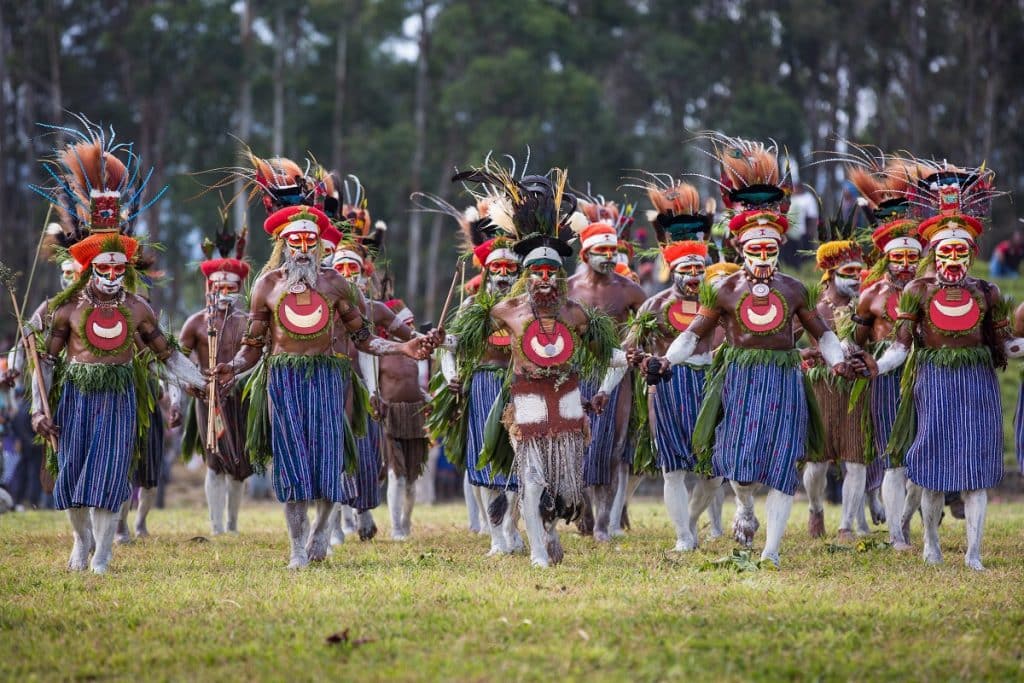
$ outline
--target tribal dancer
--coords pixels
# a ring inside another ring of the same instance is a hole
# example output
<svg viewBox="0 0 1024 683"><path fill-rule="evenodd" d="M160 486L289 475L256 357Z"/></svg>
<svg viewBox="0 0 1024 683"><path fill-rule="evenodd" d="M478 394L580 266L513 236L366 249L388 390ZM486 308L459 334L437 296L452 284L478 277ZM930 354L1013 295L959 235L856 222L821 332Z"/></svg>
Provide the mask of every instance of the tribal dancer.
<svg viewBox="0 0 1024 683"><path fill-rule="evenodd" d="M664 358L651 357L642 361L648 373L654 375L691 360L702 340L710 337L719 323L725 327L726 343L717 353L708 377L705 398L694 431L694 444L702 470L709 462L714 476L730 479L738 500L733 529L736 539L749 547L758 526L753 507L753 492L760 483L768 486L766 543L761 558L778 566L780 546L797 484L796 464L820 444L820 423L816 425L813 397L805 385L795 344L794 325L796 319L818 343L825 361L838 373L850 373L841 344L819 315L802 282L777 271L779 249L789 224L778 210L785 205L786 193L781 185L775 150L755 142L715 136L718 156L723 166L721 185L726 204L739 210L728 223L732 238L743 257L743 271L726 278L717 291L704 288L700 311L690 325L669 347Z"/></svg>
<svg viewBox="0 0 1024 683"><path fill-rule="evenodd" d="M125 152L127 146L112 144L113 133L82 120L86 131L61 128L76 140L58 152L55 162L46 162L48 172L58 185L53 189L33 188L67 213L66 219L87 236L68 249L83 271L74 284L49 302L52 322L40 360L47 389L56 375L63 386L55 387L59 400L52 421L42 409L44 399L33 382L32 426L38 434L57 439L55 507L68 510L75 540L68 567L80 571L89 566L95 573L104 573L109 566L119 510L131 493L129 474L133 454L147 431L148 415L138 412L151 402L145 367L133 367L136 334L175 378L198 389L205 385L192 364L169 344L146 300L129 292L138 277L133 265L139 243L128 235L141 208L140 198L146 183L137 184L139 158Z"/></svg>
<svg viewBox="0 0 1024 683"><path fill-rule="evenodd" d="M632 383L626 382L602 399L607 409L591 418L591 439L584 458L584 481L593 510L593 534L596 541L606 542L611 539L611 519L618 495L620 507L616 516L620 515L625 493L630 465L623 460L628 438L629 414L633 393ZM617 211L605 212L579 231L580 258L584 265L583 271L569 278L567 295L570 300L601 310L621 325L643 304L647 297L640 285L614 272L619 240L618 233L623 224ZM599 390L600 377L584 377L579 388L584 401L591 401ZM619 402L624 400L627 410L618 411Z"/></svg>
<svg viewBox="0 0 1024 683"><path fill-rule="evenodd" d="M332 329L336 320L346 328L358 349L375 355L404 354L414 358L425 357L433 347L433 338L424 337L401 344L378 339L364 315L360 293L335 271L320 268L319 234L331 225L328 216L314 207L300 205L277 210L264 222L264 230L276 240L275 250L252 289L249 327L242 340L242 347L231 362L218 364L215 374L222 385L232 382L236 375L254 367L269 346L269 353L262 367L249 381L251 401L248 448L253 459L273 455L275 494L284 505L291 546L290 569L325 559L329 546L328 519L334 502L347 503L357 497L355 483L345 470L344 386L348 363L332 354ZM306 512L310 501L316 501L317 515L311 530Z"/></svg>
<svg viewBox="0 0 1024 683"><path fill-rule="evenodd" d="M825 448L821 454L809 454L804 464L803 481L809 504L808 532L813 539L825 535L824 511L825 491L830 463L842 464L845 469L842 488L842 516L838 534L840 542L854 541L854 528L859 518L863 518L867 465L862 424L865 408L863 400L858 400L855 409L850 410L852 383L841 377L837 377L822 364L820 351L813 346L803 351L805 373L812 385L825 429ZM861 247L852 239L853 223L837 217L820 224L816 266L822 273L821 282L822 292L817 305L817 312L829 326L837 330L847 327L856 307L861 273L865 266ZM858 535L866 534L868 529L858 529Z"/></svg>
<svg viewBox="0 0 1024 683"><path fill-rule="evenodd" d="M426 378L419 365L426 360L412 360L399 356L387 356L379 360L379 390L382 425L382 442L388 475L387 497L392 526L391 539L405 541L411 533L411 516L415 501L415 481L422 473L428 455L429 441L425 427L425 414L429 399L426 387ZM385 303L398 320L411 331L415 330L414 316L400 299L391 299Z"/></svg>
<svg viewBox="0 0 1024 683"><path fill-rule="evenodd" d="M348 387L352 400L346 405L349 411L363 403L362 395L366 393L369 403L365 434L356 436L358 497L348 505L337 504L331 518L332 545L341 543L345 534L358 533L360 541L368 541L376 536L377 528L371 511L381 504L380 479L383 471L381 426L382 408L379 387L379 360L374 356L357 350L347 336L335 331L335 352L357 358L356 375ZM374 224L368 211L366 193L357 177L350 175L344 183L345 201L336 212L331 198L336 196L333 178L326 173L328 196L324 209L343 233L334 254L332 268L359 290L366 304L368 316L380 337L406 341L414 335L374 293L374 255L380 251L387 226L381 221ZM353 423L361 423L363 419L350 415Z"/></svg>
<svg viewBox="0 0 1024 683"><path fill-rule="evenodd" d="M186 458L201 450L207 467L205 488L212 534L237 533L239 510L246 480L254 472L245 447L245 419L249 403L243 400L241 382L218 392L214 418L216 444L206 443L210 400L196 399L187 419L181 454ZM240 349L247 322L246 314L237 304L251 267L244 260L245 235L237 236L228 224L228 215L224 212L224 229L218 234L216 243L204 244L206 259L199 265L206 284L208 306L188 318L181 331L179 339L183 353L194 357L200 368L210 368L212 351L216 351L213 364L230 361ZM219 250L219 258L212 258L214 245Z"/></svg>
<svg viewBox="0 0 1024 683"><path fill-rule="evenodd" d="M608 316L568 299L563 260L572 254L572 248L557 235L565 229L577 203L574 197L565 192L565 171L554 169L546 176L529 175L518 179L501 167L491 166L458 175L454 179L487 184L500 189L508 199L500 208L492 205L490 215L507 233L518 236L513 249L521 257L525 273L507 297L490 308L491 325L483 331L484 337L503 329L511 337L511 378L490 412L480 464L495 463L497 471L516 471L522 492L521 506L529 540L532 564L543 568L560 562L564 554L555 528L559 517L571 522L579 516L583 503L582 459L589 432L579 387L579 375L601 376L618 343L614 322ZM616 350L615 364L626 373L625 354ZM594 411L600 412L605 406L595 397Z"/></svg>
<svg viewBox="0 0 1024 683"><path fill-rule="evenodd" d="M879 257L861 290L855 316L855 343L878 359L890 345L893 330L897 320L898 301L906 285L915 277L923 247L917 236L917 221L909 216L908 192L913 182L913 170L898 159L876 165L852 166L847 175L865 198L877 225L872 234L872 241ZM886 452L900 400L902 368L874 378L871 383L872 428L876 457L884 468L882 484L882 498L892 546L897 550L910 550L909 539L902 524L907 483L905 466L893 466ZM871 486L869 466L869 491Z"/></svg>
<svg viewBox="0 0 1024 683"><path fill-rule="evenodd" d="M437 206L426 210L439 211L456 219L463 236L463 247L481 273L480 291L467 297L447 328L452 345L445 345L440 363L444 386L438 386L432 399L432 412L427 424L434 438L445 442L445 457L458 468L465 468L472 499L483 512L482 526L492 539L488 555L512 553L524 546L516 525L519 483L517 478L496 473L491 466L478 467L488 413L499 395L510 362L511 338L507 332L500 330L484 335L489 326L491 308L508 295L520 272L519 256L512 250L512 243L508 236L497 235L499 228L488 217L489 198L480 196L475 205L462 213L440 198L423 196ZM490 519L491 509L496 518Z"/></svg>
<svg viewBox="0 0 1024 683"><path fill-rule="evenodd" d="M873 374L884 375L905 363L903 383L912 393L903 393L887 451L895 463L905 462L909 481L924 489L921 502L924 525L924 560L931 565L943 562L937 534L946 492L963 491L967 532L966 566L982 571L981 546L987 503L987 489L998 485L1003 475L1003 442L1000 389L994 368L1005 366L1005 358L1024 356L1024 339L1012 337L1009 306L995 285L968 275L992 198L998 194L992 187L993 173L983 168L966 170L935 163L918 162L922 169L910 200L918 211L936 213L919 224L918 233L928 246L929 258L934 258L935 274L918 278L907 284L899 301L895 341L876 363L870 356L863 356Z"/></svg>
<svg viewBox="0 0 1024 683"><path fill-rule="evenodd" d="M711 218L702 213L699 194L694 186L651 174L648 194L656 209L653 219L663 257L672 274L672 285L646 300L632 321L625 344L628 354L635 356L637 350L647 354L664 355L673 339L688 327L699 311L698 291L704 278L708 249L705 239L710 236ZM653 429L658 465L663 474L665 504L676 531L675 551L693 550L697 544L697 515L708 503L702 497L713 497L722 482L707 478L693 482L702 498L695 515L690 515L686 474L695 470L696 460L691 447L692 432L703 395L706 368L711 364L711 338L701 342L687 363L674 367L669 381L646 389L650 418L647 429Z"/></svg>

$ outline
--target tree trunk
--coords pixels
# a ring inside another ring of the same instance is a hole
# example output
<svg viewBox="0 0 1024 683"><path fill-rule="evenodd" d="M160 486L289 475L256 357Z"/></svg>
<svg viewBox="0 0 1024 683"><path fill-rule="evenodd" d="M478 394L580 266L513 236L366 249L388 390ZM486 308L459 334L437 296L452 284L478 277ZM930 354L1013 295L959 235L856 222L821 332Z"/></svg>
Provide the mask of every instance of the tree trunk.
<svg viewBox="0 0 1024 683"><path fill-rule="evenodd" d="M272 142L271 149L274 156L283 156L284 144L285 88L286 71L285 52L288 41L284 5L278 5L276 10L274 34L278 44L274 50L273 77L273 103Z"/></svg>
<svg viewBox="0 0 1024 683"><path fill-rule="evenodd" d="M252 83L251 79L252 59L252 4L250 0L243 0L240 16L240 47L242 55L242 68L240 73L238 118L236 131L239 139L249 145L252 125ZM246 190L244 181L240 178L233 183L233 222L236 233L240 232L246 223L247 213Z"/></svg>
<svg viewBox="0 0 1024 683"><path fill-rule="evenodd" d="M426 286L425 290L426 296L423 313L437 324L442 323L433 316L439 315L440 311L437 306L439 280L443 283L449 283L448 277L440 278L440 244L445 243L451 243L441 237L442 225L445 219L443 215L435 213L431 221L430 230L430 239L427 250ZM450 171L454 164L454 160L447 157L441 167L441 172L438 180L437 195L444 197L451 188ZM450 140L446 146L446 158L454 146ZM446 290L443 295L447 294Z"/></svg>
<svg viewBox="0 0 1024 683"><path fill-rule="evenodd" d="M347 62L349 35L349 27L357 22L361 12L361 0L351 0L344 5L351 11L343 11L339 13L339 23L337 37L334 86L334 104L331 127L332 152L330 160L332 169L340 175L344 175L347 166L344 156L343 125L344 119L344 107L346 96L348 77L348 66Z"/></svg>
<svg viewBox="0 0 1024 683"><path fill-rule="evenodd" d="M419 41L419 53L417 61L414 118L415 143L410 172L410 192L421 192L421 179L424 163L426 143L426 112L428 92L428 60L430 43L429 6L428 0L421 0L419 11L421 30ZM422 212L411 212L409 226L408 259L407 282L403 285L407 292L420 292L419 281L421 261L422 225Z"/></svg>

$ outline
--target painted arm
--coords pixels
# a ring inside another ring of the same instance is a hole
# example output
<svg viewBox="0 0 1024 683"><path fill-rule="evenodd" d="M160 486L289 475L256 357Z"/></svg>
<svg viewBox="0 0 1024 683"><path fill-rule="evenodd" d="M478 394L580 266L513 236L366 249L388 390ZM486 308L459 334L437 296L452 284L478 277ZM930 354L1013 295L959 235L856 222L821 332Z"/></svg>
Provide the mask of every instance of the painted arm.
<svg viewBox="0 0 1024 683"><path fill-rule="evenodd" d="M816 309L802 305L798 310L797 314L805 330L817 340L819 350L827 365L834 369L846 362L846 355L838 336L827 325Z"/></svg>
<svg viewBox="0 0 1024 683"><path fill-rule="evenodd" d="M620 349L615 349L612 353L609 363L609 365L599 389L599 392L609 394L614 391L628 371L629 366L627 360L626 353Z"/></svg>
<svg viewBox="0 0 1024 683"><path fill-rule="evenodd" d="M377 368L377 361L376 357L368 353L358 352L358 364L360 369L360 373L371 397L378 394Z"/></svg>
<svg viewBox="0 0 1024 683"><path fill-rule="evenodd" d="M146 313L138 326L138 334L141 339L152 351L165 367L170 379L182 386L197 389L203 389L206 385L206 380L196 365L192 362L179 351L171 346L162 330L158 327L154 313L146 304Z"/></svg>
<svg viewBox="0 0 1024 683"><path fill-rule="evenodd" d="M853 339L857 346L863 348L870 340L870 336L874 322L874 315L871 310L871 303L868 297L861 297L858 301L858 306L852 318L855 326Z"/></svg>
<svg viewBox="0 0 1024 683"><path fill-rule="evenodd" d="M722 314L718 308L710 309L702 307L699 314L691 323L686 330L679 335L668 348L665 357L671 365L679 365L690 359L694 352L699 341L714 332Z"/></svg>

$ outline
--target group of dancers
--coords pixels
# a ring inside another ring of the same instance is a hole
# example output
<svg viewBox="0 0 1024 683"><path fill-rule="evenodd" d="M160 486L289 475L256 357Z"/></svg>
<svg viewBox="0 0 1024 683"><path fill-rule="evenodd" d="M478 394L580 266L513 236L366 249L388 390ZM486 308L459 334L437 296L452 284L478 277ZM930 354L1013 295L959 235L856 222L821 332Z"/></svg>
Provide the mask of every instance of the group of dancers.
<svg viewBox="0 0 1024 683"><path fill-rule="evenodd" d="M284 507L292 569L325 559L349 532L372 540L384 480L393 540L409 537L416 488L432 439L464 474L493 555L516 553L527 544L533 566L561 563L560 520L604 543L626 532L628 500L642 476L660 473L679 553L699 546L698 518L709 508L717 535L725 480L736 495L733 537L749 548L759 527L753 494L767 487L763 560L776 566L802 467L810 537L825 536L823 501L829 463L843 466L841 542L867 533L866 500L897 550L911 549L910 520L921 510L925 562L942 562L937 530L947 492L961 493L967 522L967 566L979 570L988 490L1003 477L1002 409L995 370L1024 353L1024 312L969 272L995 191L992 172L856 147L838 158L864 199L871 225L840 215L821 224L816 259L821 281L812 287L779 271L779 253L788 229L789 175L774 146L709 132L697 141L716 159L723 214L689 182L656 172L631 181L646 191L659 254L642 254L630 241L635 210L576 189L563 168L536 175L493 157L452 177L472 197L466 210L433 195L415 194L415 206L451 216L465 239L438 328L417 333L414 315L393 293L391 279L376 262L385 225L371 222L365 190L353 175L341 180L315 163L249 156L224 182L242 179L263 204L273 253L253 280L244 253L247 234L235 234L226 210L201 263L207 305L188 319L176 340L162 330L146 298L151 252L134 233L148 176L130 147L82 117L45 165L50 184L32 188L57 206L63 287L24 322L17 363L5 379L31 386L33 428L48 443L47 473L57 508L67 511L75 537L68 568L106 572L115 539L128 540L124 515L134 483L141 486L139 534L143 533L161 456L161 400L185 423L184 454L203 454L212 534L236 532L244 480L266 470ZM668 277L666 288L648 297L632 267L639 258L656 258Z"/></svg>

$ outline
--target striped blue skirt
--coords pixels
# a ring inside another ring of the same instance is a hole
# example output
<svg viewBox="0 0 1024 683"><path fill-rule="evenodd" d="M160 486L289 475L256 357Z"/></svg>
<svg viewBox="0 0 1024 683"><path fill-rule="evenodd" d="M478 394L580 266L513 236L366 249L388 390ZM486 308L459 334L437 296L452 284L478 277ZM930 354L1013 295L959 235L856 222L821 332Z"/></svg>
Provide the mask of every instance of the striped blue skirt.
<svg viewBox="0 0 1024 683"><path fill-rule="evenodd" d="M898 370L878 376L871 382L871 408L876 454L876 462L881 461L883 469L889 467L889 460L886 451L895 420L900 400L900 385L902 377L902 367Z"/></svg>
<svg viewBox="0 0 1024 683"><path fill-rule="evenodd" d="M1014 423L1015 431L1015 442L1019 470L1024 473L1024 383L1022 383L1020 389Z"/></svg>
<svg viewBox="0 0 1024 683"><path fill-rule="evenodd" d="M960 367L939 366L922 360L917 366L913 395L917 421L917 433L905 457L908 479L929 490L950 492L986 489L998 485L1003 475L1003 452L1002 407L998 381L993 368L987 363L965 365Z"/></svg>
<svg viewBox="0 0 1024 683"><path fill-rule="evenodd" d="M611 481L613 454L615 443L615 430L616 410L621 384L611 394L601 415L589 414L591 440L584 453L583 466L584 486L610 485ZM599 381L580 381L581 399L585 402L590 400L599 390Z"/></svg>
<svg viewBox="0 0 1024 683"><path fill-rule="evenodd" d="M367 419L367 436L356 438L358 462L357 473L357 483L358 495L350 505L360 511L373 509L379 506L381 502L380 487L380 475L382 464L380 433L380 425L376 420Z"/></svg>
<svg viewBox="0 0 1024 683"><path fill-rule="evenodd" d="M466 469L470 483L475 486L482 486L495 489L507 489L514 491L518 490L518 481L515 475L508 476L493 473L490 464L486 465L481 469L477 469L477 462L484 443L484 430L489 412L501 389L504 374L504 370L478 370L472 375L468 400L468 408L465 451Z"/></svg>
<svg viewBox="0 0 1024 683"><path fill-rule="evenodd" d="M344 371L324 363L307 369L271 365L268 370L268 393L270 404L273 462L273 483L278 500L284 502L322 499L348 504L355 499L358 493L355 480L344 471L344 440L342 418L344 411Z"/></svg>
<svg viewBox="0 0 1024 683"><path fill-rule="evenodd" d="M57 450L58 472L53 493L55 507L62 510L74 507L94 507L116 512L131 493L129 472L135 447L136 431L136 395L134 386L130 383L125 391L82 392L77 389L72 381L66 381L55 417L55 423L61 430Z"/></svg>
<svg viewBox="0 0 1024 683"><path fill-rule="evenodd" d="M702 401L706 372L684 365L674 366L671 379L658 385L653 395L654 434L658 457L658 466L662 471L693 470L696 464L696 458L692 451L691 440L693 430Z"/></svg>
<svg viewBox="0 0 1024 683"><path fill-rule="evenodd" d="M162 412L158 405L150 415L150 426L140 460L132 478L133 485L145 488L153 488L158 486L163 467L164 455L164 424Z"/></svg>
<svg viewBox="0 0 1024 683"><path fill-rule="evenodd" d="M743 483L758 482L789 495L795 493L797 482L796 463L805 457L809 415L803 377L799 368L789 368L773 364L756 364L748 365L733 363L727 369L722 391L723 417L716 429L712 463L714 475Z"/></svg>

